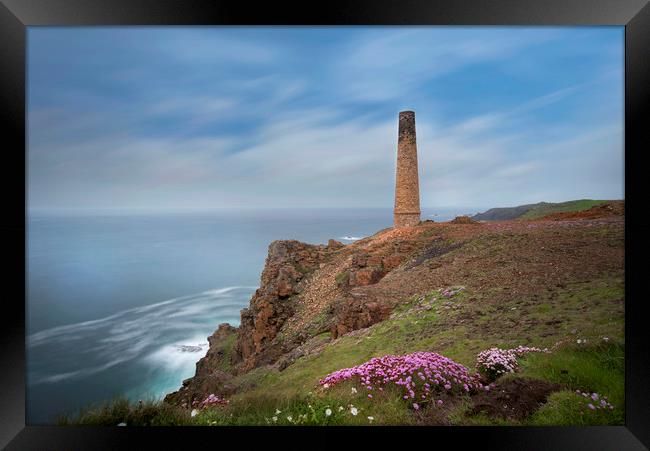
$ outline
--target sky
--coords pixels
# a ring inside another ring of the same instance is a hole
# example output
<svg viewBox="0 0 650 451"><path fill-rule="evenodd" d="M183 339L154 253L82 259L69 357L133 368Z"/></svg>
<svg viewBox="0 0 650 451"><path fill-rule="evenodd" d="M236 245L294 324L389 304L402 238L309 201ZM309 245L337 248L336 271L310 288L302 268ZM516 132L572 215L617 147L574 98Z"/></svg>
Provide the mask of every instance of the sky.
<svg viewBox="0 0 650 451"><path fill-rule="evenodd" d="M624 195L624 27L28 27L28 165L28 208L77 211L101 209L160 210L231 208L376 207L393 208L398 111L412 110L416 113L421 205L425 207L494 207L585 198L622 199Z"/></svg>

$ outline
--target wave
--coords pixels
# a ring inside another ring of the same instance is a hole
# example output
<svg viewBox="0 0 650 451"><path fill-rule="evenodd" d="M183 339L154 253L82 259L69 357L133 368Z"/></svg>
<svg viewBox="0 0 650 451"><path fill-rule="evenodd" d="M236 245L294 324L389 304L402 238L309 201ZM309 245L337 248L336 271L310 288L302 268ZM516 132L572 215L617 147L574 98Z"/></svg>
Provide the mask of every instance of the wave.
<svg viewBox="0 0 650 451"><path fill-rule="evenodd" d="M218 289L210 290L202 292L202 294L211 295L216 295L228 293L232 292L232 291L240 289L255 290L260 287L254 286L232 286L234 287L229 287Z"/></svg>
<svg viewBox="0 0 650 451"><path fill-rule="evenodd" d="M54 383L87 377L137 359L133 364L146 362L150 370L166 369L187 371L207 350L206 340L221 322L229 322L234 325L238 325L240 310L248 305L251 296L258 287L246 286L231 286L175 298L145 306L127 309L99 319L56 327L35 333L27 337L28 359L28 378L31 384ZM192 348L196 352L186 352Z"/></svg>

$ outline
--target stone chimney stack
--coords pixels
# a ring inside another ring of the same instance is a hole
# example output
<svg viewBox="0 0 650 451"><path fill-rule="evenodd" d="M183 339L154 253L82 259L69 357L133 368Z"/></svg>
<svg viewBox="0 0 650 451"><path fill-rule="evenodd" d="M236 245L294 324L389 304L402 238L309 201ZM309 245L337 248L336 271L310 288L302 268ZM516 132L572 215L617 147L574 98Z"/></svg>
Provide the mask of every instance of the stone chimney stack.
<svg viewBox="0 0 650 451"><path fill-rule="evenodd" d="M411 111L401 111L399 115L398 148L397 153L396 178L394 213L394 228L416 226L420 221L419 183L415 123L415 113Z"/></svg>

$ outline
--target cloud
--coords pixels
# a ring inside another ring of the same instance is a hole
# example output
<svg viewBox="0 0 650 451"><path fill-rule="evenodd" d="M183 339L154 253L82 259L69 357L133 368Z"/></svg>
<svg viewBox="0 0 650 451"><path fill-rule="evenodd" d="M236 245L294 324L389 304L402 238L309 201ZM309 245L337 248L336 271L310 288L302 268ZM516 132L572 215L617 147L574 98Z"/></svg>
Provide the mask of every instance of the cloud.
<svg viewBox="0 0 650 451"><path fill-rule="evenodd" d="M199 30L149 31L141 35L134 29L112 41L106 29L97 35L86 31L87 49L74 40L59 40L59 45L77 51L69 54L34 34L30 36L32 66L28 114L29 130L29 201L31 207L123 208L302 207L392 206L398 111L401 107L417 109L422 206L489 206L576 197L614 197L622 193L622 91L619 77L597 75L602 67L611 73L620 62L617 54L583 50L598 44L594 37L565 44L571 32L557 29L391 28L360 28L341 34L339 30ZM538 77L539 64L553 62L554 77ZM95 40L100 40L101 58L86 54ZM581 55L580 65L567 63L575 53ZM517 77L509 76L512 65L517 67Z"/></svg>
<svg viewBox="0 0 650 451"><path fill-rule="evenodd" d="M530 45L556 38L558 34L555 30L532 34L522 32L518 39L513 39L512 35L502 30L486 30L467 28L454 29L436 28L416 29L393 31L370 31L361 35L357 40L350 44L350 50L339 65L341 84L345 86L348 94L362 100L379 100L411 98L424 83L445 75L480 63L506 61Z"/></svg>

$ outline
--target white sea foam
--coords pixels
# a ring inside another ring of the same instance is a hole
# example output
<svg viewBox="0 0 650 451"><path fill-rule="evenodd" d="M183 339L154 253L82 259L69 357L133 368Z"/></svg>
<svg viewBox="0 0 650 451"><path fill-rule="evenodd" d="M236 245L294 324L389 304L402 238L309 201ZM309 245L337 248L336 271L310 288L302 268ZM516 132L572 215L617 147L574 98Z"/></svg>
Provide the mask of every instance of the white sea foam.
<svg viewBox="0 0 650 451"><path fill-rule="evenodd" d="M34 384L59 382L71 379L83 378L136 359L153 369L157 368L185 374L193 370L195 362L207 353L206 338L213 332L218 324L225 321L237 325L240 310L247 305L253 292L258 287L227 287L172 299L141 307L125 310L103 318L52 328L28 336L28 347L39 354L30 368L29 381ZM202 350L195 352L184 352L182 346L200 346Z"/></svg>
<svg viewBox="0 0 650 451"><path fill-rule="evenodd" d="M206 339L202 336L197 335L181 340L161 347L152 353L146 356L146 360L150 362L153 366L162 367L169 371L181 371L189 366L193 367L198 360L206 355L209 346L203 346L201 350L197 352L184 352L178 348L184 345L191 345L196 346Z"/></svg>
<svg viewBox="0 0 650 451"><path fill-rule="evenodd" d="M347 236L341 237L339 239L347 241L356 241L361 239L365 237L361 237L349 236L345 235Z"/></svg>
<svg viewBox="0 0 650 451"><path fill-rule="evenodd" d="M244 289L249 290L255 290L260 287L254 286L231 286L233 287L229 287L218 289L210 290L202 292L202 294L213 295L220 295L222 294L231 292L231 291Z"/></svg>

